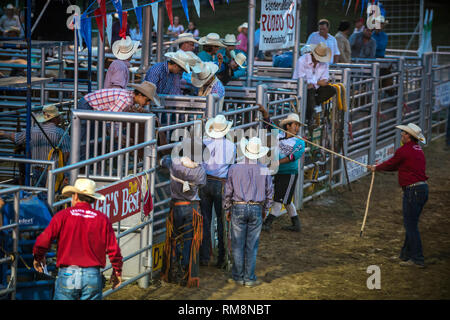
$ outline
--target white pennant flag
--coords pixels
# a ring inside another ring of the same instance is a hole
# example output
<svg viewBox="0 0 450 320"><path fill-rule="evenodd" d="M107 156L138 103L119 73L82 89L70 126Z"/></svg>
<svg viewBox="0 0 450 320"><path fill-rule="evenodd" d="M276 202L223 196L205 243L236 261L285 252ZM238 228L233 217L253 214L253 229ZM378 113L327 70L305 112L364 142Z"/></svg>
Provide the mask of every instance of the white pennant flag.
<svg viewBox="0 0 450 320"><path fill-rule="evenodd" d="M138 0L132 0L133 6L133 8L136 8L138 5Z"/></svg>
<svg viewBox="0 0 450 320"><path fill-rule="evenodd" d="M107 26L105 31L106 31L108 42L111 48L112 46L111 42L112 36L112 30L113 18L112 14L108 14L106 17L107 21Z"/></svg>
<svg viewBox="0 0 450 320"><path fill-rule="evenodd" d="M154 23L153 28L154 31L157 31L158 21L158 2L154 3L151 3L152 13Z"/></svg>
<svg viewBox="0 0 450 320"><path fill-rule="evenodd" d="M198 0L193 0L194 4L198 17L200 17L200 1Z"/></svg>

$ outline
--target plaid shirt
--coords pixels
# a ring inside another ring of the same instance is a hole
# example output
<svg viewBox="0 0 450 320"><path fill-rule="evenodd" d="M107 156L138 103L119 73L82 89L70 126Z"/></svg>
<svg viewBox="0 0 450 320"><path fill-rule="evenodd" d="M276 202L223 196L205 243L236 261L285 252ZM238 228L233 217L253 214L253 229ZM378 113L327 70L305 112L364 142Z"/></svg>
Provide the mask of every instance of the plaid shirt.
<svg viewBox="0 0 450 320"><path fill-rule="evenodd" d="M88 94L83 97L94 110L102 111L123 112L127 112L128 109L134 105L134 95L133 91L122 89L101 89Z"/></svg>
<svg viewBox="0 0 450 320"><path fill-rule="evenodd" d="M157 88L157 94L182 95L180 79L181 81L182 74L178 74L170 73L168 67L168 62L161 62L156 64L148 70L145 77L145 81L153 82Z"/></svg>

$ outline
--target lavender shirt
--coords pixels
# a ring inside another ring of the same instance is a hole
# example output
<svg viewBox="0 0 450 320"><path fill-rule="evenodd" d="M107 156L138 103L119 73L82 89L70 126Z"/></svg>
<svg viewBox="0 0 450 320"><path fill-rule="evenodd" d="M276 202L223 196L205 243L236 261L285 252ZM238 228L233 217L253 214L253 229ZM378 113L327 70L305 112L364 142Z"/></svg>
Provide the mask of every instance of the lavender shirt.
<svg viewBox="0 0 450 320"><path fill-rule="evenodd" d="M247 158L241 162L233 165L229 168L227 181L225 185L223 198L224 208L226 210L230 210L234 201L255 202L262 202L264 212L268 212L272 204L274 191L272 182L272 178L267 167L257 163L251 162Z"/></svg>
<svg viewBox="0 0 450 320"><path fill-rule="evenodd" d="M125 60L121 60L117 59L112 62L107 71L105 78L104 85L104 89L113 88L117 88L126 89L127 85L129 81L129 71L130 63Z"/></svg>

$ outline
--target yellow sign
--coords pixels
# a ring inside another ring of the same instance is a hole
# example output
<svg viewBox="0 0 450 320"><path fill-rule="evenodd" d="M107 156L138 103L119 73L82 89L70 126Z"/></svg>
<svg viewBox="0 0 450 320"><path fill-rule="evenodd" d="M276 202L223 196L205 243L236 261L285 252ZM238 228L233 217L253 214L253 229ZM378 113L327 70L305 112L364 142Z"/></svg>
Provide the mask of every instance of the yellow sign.
<svg viewBox="0 0 450 320"><path fill-rule="evenodd" d="M164 242L163 242L153 246L152 254L153 266L153 272L162 268L163 260L163 254L164 246Z"/></svg>

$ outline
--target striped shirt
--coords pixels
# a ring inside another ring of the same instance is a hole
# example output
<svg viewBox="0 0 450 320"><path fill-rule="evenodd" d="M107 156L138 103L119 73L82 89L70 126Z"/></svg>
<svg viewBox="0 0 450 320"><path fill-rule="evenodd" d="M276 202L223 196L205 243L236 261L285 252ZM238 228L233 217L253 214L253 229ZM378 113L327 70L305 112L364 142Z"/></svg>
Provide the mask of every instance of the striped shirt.
<svg viewBox="0 0 450 320"><path fill-rule="evenodd" d="M48 160L48 155L52 148L51 145L38 126L31 127L31 139L30 143L31 153L32 159L37 160ZM53 144L54 146L58 146L59 143L64 134L64 130L51 122L50 122L40 124L43 129ZM70 139L67 133L62 140L60 146L59 146L63 153L67 153L70 152ZM18 145L25 144L26 140L26 131L23 131L15 134L14 144ZM58 160L57 154L59 153L54 152L52 160ZM46 167L46 165L35 165L41 167Z"/></svg>
<svg viewBox="0 0 450 320"><path fill-rule="evenodd" d="M181 86L181 80L182 74L175 74L170 72L168 66L168 62L161 62L156 64L148 70L145 76L145 80L153 83L157 88L157 93L160 94L178 95L182 95Z"/></svg>
<svg viewBox="0 0 450 320"><path fill-rule="evenodd" d="M103 111L121 112L125 112L134 105L134 92L129 90L121 89L101 89L88 94L84 96L84 98L94 110Z"/></svg>

